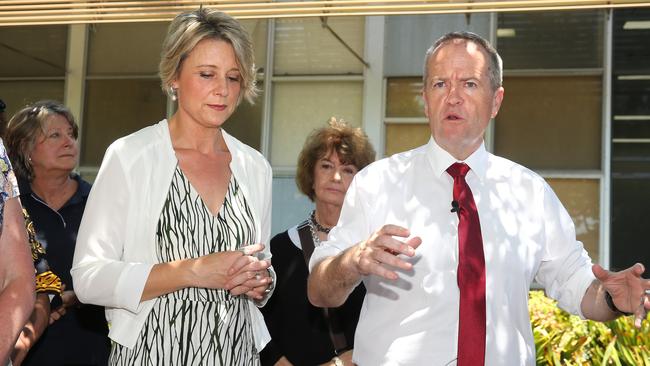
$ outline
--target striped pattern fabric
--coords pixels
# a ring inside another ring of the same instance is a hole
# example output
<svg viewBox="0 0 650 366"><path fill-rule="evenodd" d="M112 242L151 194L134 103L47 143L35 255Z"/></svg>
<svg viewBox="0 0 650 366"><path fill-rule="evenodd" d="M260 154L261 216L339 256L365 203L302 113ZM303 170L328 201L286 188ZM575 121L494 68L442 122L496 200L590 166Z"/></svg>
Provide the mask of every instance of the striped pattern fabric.
<svg viewBox="0 0 650 366"><path fill-rule="evenodd" d="M254 346L247 297L232 297L228 291L197 288L187 288L157 298L154 306L141 332L141 336L132 350L113 342L110 365L259 365L258 351ZM236 250L240 246L254 244L255 236L252 213L235 178L231 178L223 205L216 216L212 215L184 175L177 166L157 227L157 256L160 263L186 258L201 256L220 251Z"/></svg>

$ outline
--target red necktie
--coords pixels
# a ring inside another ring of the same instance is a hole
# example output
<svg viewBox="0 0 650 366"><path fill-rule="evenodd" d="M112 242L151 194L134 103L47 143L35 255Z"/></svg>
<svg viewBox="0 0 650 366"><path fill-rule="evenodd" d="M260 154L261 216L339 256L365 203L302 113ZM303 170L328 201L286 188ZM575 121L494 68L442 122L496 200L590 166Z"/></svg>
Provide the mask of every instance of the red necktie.
<svg viewBox="0 0 650 366"><path fill-rule="evenodd" d="M454 178L453 193L453 199L457 202L459 221L458 227L459 245L459 260L457 274L457 280L460 292L459 330L458 339L458 366L470 366L485 365L486 313L485 286L485 263L479 217L470 187L466 183L465 177L470 168L465 163L455 163L446 170Z"/></svg>

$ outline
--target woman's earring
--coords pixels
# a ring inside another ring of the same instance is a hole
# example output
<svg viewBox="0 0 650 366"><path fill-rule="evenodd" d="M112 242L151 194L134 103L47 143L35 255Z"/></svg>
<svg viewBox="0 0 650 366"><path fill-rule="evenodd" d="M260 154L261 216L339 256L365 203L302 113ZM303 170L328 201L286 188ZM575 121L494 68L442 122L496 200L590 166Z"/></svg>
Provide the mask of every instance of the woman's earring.
<svg viewBox="0 0 650 366"><path fill-rule="evenodd" d="M172 100L175 101L177 100L177 89L176 89L171 86L169 87L170 91L170 95Z"/></svg>

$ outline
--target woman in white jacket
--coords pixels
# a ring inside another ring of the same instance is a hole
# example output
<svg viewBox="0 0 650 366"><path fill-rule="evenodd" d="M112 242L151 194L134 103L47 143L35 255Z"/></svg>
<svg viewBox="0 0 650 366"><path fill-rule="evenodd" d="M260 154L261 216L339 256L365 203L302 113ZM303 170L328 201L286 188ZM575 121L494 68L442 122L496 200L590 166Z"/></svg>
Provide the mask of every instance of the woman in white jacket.
<svg viewBox="0 0 650 366"><path fill-rule="evenodd" d="M178 110L172 117L116 141L108 148L88 200L78 237L72 272L75 288L81 302L105 305L112 343L110 365L166 364L259 365L258 353L270 339L258 308L271 294L274 273L270 267L270 252L264 245L270 237L271 187L271 168L261 154L227 134L221 127L244 97L250 102L256 94L252 47L249 36L239 23L225 14L207 8L178 15L171 23L163 46L160 74L164 91L178 101Z"/></svg>

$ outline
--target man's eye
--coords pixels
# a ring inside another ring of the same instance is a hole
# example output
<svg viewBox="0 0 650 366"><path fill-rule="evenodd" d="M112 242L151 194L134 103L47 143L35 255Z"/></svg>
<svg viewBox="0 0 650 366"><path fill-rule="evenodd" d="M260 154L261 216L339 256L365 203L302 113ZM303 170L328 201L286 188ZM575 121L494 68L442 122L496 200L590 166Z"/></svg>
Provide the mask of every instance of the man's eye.
<svg viewBox="0 0 650 366"><path fill-rule="evenodd" d="M210 78L214 75L210 73L200 73L200 76L203 78Z"/></svg>
<svg viewBox="0 0 650 366"><path fill-rule="evenodd" d="M476 82L471 81L467 81L469 82L466 82L466 86L472 88L474 88L478 86Z"/></svg>
<svg viewBox="0 0 650 366"><path fill-rule="evenodd" d="M433 88L440 88L444 87L445 83L442 81L437 81L439 82L434 82L432 85Z"/></svg>

